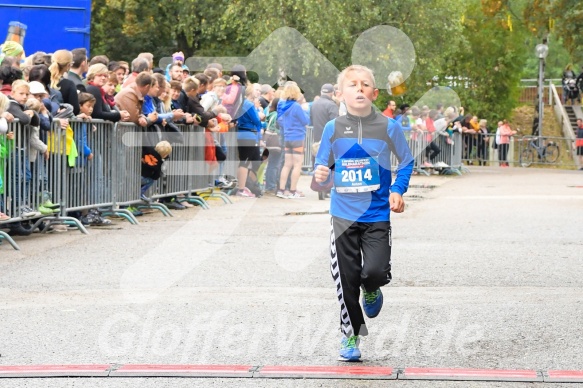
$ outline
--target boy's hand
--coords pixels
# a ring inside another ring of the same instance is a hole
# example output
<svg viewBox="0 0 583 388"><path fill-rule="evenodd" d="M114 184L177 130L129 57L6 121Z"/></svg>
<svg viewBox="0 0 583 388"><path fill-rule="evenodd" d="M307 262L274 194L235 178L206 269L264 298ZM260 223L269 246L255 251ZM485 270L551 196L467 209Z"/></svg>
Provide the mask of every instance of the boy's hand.
<svg viewBox="0 0 583 388"><path fill-rule="evenodd" d="M61 127L61 129L65 129L66 130L69 125L69 120L67 119L60 119Z"/></svg>
<svg viewBox="0 0 583 388"><path fill-rule="evenodd" d="M87 120L92 120L90 119L92 118L84 113L80 113L77 117L78 119Z"/></svg>
<svg viewBox="0 0 583 388"><path fill-rule="evenodd" d="M26 111L22 112L26 114L30 117L34 116L34 112L31 110L24 110Z"/></svg>
<svg viewBox="0 0 583 388"><path fill-rule="evenodd" d="M43 155L44 155L44 159L48 161L50 156L50 153L48 149L47 150Z"/></svg>
<svg viewBox="0 0 583 388"><path fill-rule="evenodd" d="M405 203L401 195L397 193L391 193L389 199L390 210L396 213L401 213L404 211Z"/></svg>
<svg viewBox="0 0 583 388"><path fill-rule="evenodd" d="M140 117L138 121L139 126L143 127L147 126L147 121L145 117Z"/></svg>
<svg viewBox="0 0 583 388"><path fill-rule="evenodd" d="M318 165L315 171L314 172L314 177L316 182L319 183L326 181L329 175L329 171L330 171L329 167L321 165Z"/></svg>
<svg viewBox="0 0 583 388"><path fill-rule="evenodd" d="M89 160L92 160L94 155L93 154L92 152L91 155L90 153L87 159Z"/></svg>
<svg viewBox="0 0 583 388"><path fill-rule="evenodd" d="M194 122L194 118L193 117L190 113L186 113L185 116L185 122L188 124L190 124Z"/></svg>

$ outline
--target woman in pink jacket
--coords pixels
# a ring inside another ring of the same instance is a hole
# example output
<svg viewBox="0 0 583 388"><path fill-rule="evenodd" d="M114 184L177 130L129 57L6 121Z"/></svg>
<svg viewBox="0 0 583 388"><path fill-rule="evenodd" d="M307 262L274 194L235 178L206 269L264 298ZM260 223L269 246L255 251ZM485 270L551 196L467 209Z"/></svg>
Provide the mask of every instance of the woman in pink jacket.
<svg viewBox="0 0 583 388"><path fill-rule="evenodd" d="M499 155L499 163L500 167L509 167L509 162L508 164L507 158L510 140L510 137L515 135L517 132L512 130L506 119L503 122L499 123L499 127L497 132L499 135L498 149Z"/></svg>

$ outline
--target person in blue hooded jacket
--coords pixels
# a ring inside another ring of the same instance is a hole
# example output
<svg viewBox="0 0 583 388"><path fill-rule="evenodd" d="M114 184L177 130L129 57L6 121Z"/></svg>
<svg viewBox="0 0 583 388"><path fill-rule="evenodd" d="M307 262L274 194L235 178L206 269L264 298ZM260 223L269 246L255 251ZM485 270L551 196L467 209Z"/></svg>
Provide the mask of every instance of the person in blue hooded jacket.
<svg viewBox="0 0 583 388"><path fill-rule="evenodd" d="M254 192L247 186L247 178L249 177L251 182L257 182L257 178L256 174L261 164L261 156L259 146L261 135L261 122L254 105L252 101L255 97L254 89L251 86L245 89L245 98L241 105L240 112L242 112L238 118L237 123L237 139L239 160L240 160L237 177L238 181L238 190L236 195L243 197L254 198L261 195L260 191L256 190L256 184L253 188Z"/></svg>
<svg viewBox="0 0 583 388"><path fill-rule="evenodd" d="M301 92L296 83L289 81L284 87L282 98L279 102L277 108L277 122L279 127L283 129L284 137L284 152L285 156L284 165L281 171L279 187L276 196L281 198L290 199L302 198L306 196L301 192L297 190L297 184L300 176L304 155L304 148L306 133L306 126L309 122L309 117L298 102L298 100L301 96ZM290 187L289 191L285 190L285 186L291 171Z"/></svg>

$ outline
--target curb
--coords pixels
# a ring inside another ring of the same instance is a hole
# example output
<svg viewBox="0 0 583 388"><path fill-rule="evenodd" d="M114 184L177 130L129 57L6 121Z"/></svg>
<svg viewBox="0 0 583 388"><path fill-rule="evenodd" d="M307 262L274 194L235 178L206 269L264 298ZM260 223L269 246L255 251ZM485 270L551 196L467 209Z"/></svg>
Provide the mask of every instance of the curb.
<svg viewBox="0 0 583 388"><path fill-rule="evenodd" d="M296 366L272 365L264 366L242 365L174 365L150 364L89 364L80 365L0 365L0 378L39 378L62 377L88 377L93 378L102 377L180 377L203 378L248 378L271 379L343 379L366 380L414 380L524 382L565 383L583 383L583 370L554 370L540 371L534 370L446 368L399 368L376 366Z"/></svg>

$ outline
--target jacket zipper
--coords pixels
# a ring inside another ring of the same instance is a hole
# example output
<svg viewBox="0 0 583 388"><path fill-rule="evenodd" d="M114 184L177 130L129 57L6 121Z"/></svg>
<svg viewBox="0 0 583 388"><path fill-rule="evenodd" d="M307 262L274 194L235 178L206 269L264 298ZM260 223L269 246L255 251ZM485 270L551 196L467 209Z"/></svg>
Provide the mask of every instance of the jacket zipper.
<svg viewBox="0 0 583 388"><path fill-rule="evenodd" d="M362 144L362 126L361 119L359 116L358 127L358 144Z"/></svg>

